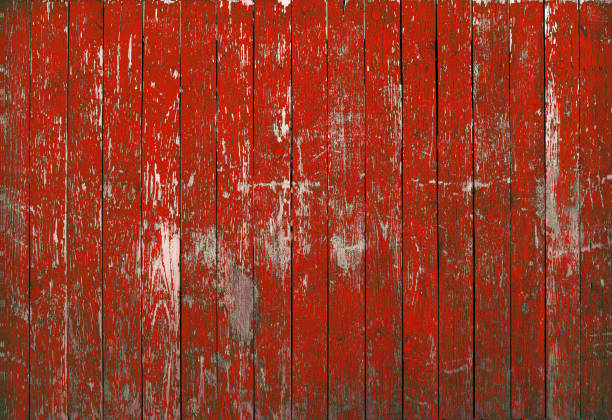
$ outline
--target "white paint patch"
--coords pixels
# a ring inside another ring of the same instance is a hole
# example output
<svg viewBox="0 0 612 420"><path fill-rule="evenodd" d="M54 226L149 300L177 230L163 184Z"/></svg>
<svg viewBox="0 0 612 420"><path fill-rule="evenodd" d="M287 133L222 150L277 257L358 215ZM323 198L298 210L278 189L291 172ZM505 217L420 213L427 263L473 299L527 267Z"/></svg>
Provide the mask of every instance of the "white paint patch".
<svg viewBox="0 0 612 420"><path fill-rule="evenodd" d="M285 8L291 4L291 0L278 0L279 4L280 4Z"/></svg>

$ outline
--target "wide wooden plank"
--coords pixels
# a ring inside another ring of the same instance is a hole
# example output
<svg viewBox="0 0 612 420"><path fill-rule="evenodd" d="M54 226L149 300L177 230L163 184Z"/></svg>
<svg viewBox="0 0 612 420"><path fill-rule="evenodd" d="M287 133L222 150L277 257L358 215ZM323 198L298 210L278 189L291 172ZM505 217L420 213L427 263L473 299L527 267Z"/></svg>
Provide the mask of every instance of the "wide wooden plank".
<svg viewBox="0 0 612 420"><path fill-rule="evenodd" d="M329 287L329 370L328 374L329 418L363 418L365 414L364 388L365 380L365 166L365 86L364 37L364 0L346 3L342 0L328 1L328 140L329 144L328 181Z"/></svg>
<svg viewBox="0 0 612 420"><path fill-rule="evenodd" d="M403 303L403 419L437 418L438 413L438 300L437 163L436 98L437 80L436 57L436 3L430 0L402 2L402 62L403 138L402 153L403 189L402 218L403 241L402 256Z"/></svg>
<svg viewBox="0 0 612 420"><path fill-rule="evenodd" d="M578 2L571 0L545 0L546 124L546 334L547 366L546 415L550 418L578 418L580 414L580 296L579 239L579 140L578 77L579 53L578 22Z"/></svg>
<svg viewBox="0 0 612 420"><path fill-rule="evenodd" d="M180 319L180 184L180 21L181 3L160 0L143 4L143 49L142 168L142 224L143 228L142 283L142 321L143 417L178 417L180 413L180 343L179 339Z"/></svg>
<svg viewBox="0 0 612 420"><path fill-rule="evenodd" d="M217 12L218 49L217 80L218 103L217 138L217 224L218 310L218 346L217 363L220 419L253 418L253 327L260 291L255 289L253 281L253 71L253 3L248 0L237 2L223 0L218 3Z"/></svg>
<svg viewBox="0 0 612 420"><path fill-rule="evenodd" d="M66 235L66 137L68 34L68 5L63 2L34 1L31 6L31 45L30 172L30 308L31 314L30 337L30 414L35 417L67 418L67 319Z"/></svg>
<svg viewBox="0 0 612 420"><path fill-rule="evenodd" d="M30 72L30 9L28 3L16 1L0 3L0 91L0 305L3 313L0 317L0 396L0 418L25 419L29 416L28 386L29 363L28 345L29 339L29 226L28 208L29 204L29 130Z"/></svg>
<svg viewBox="0 0 612 420"><path fill-rule="evenodd" d="M612 413L612 360L610 350L612 331L612 293L610 285L612 278L612 212L610 208L612 201L612 149L610 138L612 95L610 75L612 64L611 26L612 6L611 2L587 1L580 4L579 38L580 42L580 84L579 88L580 96L580 235L581 310L580 367L580 418L604 418Z"/></svg>
<svg viewBox="0 0 612 420"><path fill-rule="evenodd" d="M292 250L293 280L292 314L293 318L292 357L292 418L323 419L327 418L327 261L327 163L327 59L326 36L326 2L319 0L294 0L291 5L292 19L291 37L292 65L292 127L293 137L292 186L293 246Z"/></svg>
<svg viewBox="0 0 612 420"><path fill-rule="evenodd" d="M365 145L365 170L366 248L365 253L366 331L366 417L380 419L396 419L402 416L402 186L402 124L400 26L400 3L381 0L365 0L365 124L366 128Z"/></svg>
<svg viewBox="0 0 612 420"><path fill-rule="evenodd" d="M103 1L74 1L70 6L69 43L67 166L67 255L68 295L68 413L71 418L102 418L102 268L101 264L102 250L102 132L103 82Z"/></svg>
<svg viewBox="0 0 612 420"><path fill-rule="evenodd" d="M103 296L104 416L108 418L139 418L141 414L142 379L141 370L141 306L142 302L141 271L141 133L142 33L142 5L138 2L106 1L104 5L104 83L103 138Z"/></svg>
<svg viewBox="0 0 612 420"><path fill-rule="evenodd" d="M545 287L544 283L545 259L545 239L544 234L545 212L545 150L544 79L544 9L541 1L510 1L510 54L509 67L510 89L511 193L511 270L510 274L511 328L511 390L513 418L544 418L545 334Z"/></svg>
<svg viewBox="0 0 612 420"><path fill-rule="evenodd" d="M290 224L291 208L290 182L291 177L291 2L263 1L254 4L254 139L253 145L254 219L253 244L255 289L258 293L259 302L255 326L254 366L255 380L255 417L264 419L273 418L290 418L291 414L291 228Z"/></svg>
<svg viewBox="0 0 612 420"><path fill-rule="evenodd" d="M472 131L471 5L469 0L440 0L437 5L438 57L438 175L439 299L439 416L443 418L465 418L473 415L473 221L473 154Z"/></svg>
<svg viewBox="0 0 612 420"><path fill-rule="evenodd" d="M509 418L511 414L510 385L510 207L510 167L511 163L509 129L509 45L508 4L506 0L478 1L472 4L473 55L474 171L474 216L475 278L474 282L475 302L474 384L475 418Z"/></svg>
<svg viewBox="0 0 612 420"><path fill-rule="evenodd" d="M182 256L181 263L181 382L182 416L186 418L212 418L216 417L217 383L216 346L216 203L216 44L215 1L205 0L183 2L181 13L181 233Z"/></svg>

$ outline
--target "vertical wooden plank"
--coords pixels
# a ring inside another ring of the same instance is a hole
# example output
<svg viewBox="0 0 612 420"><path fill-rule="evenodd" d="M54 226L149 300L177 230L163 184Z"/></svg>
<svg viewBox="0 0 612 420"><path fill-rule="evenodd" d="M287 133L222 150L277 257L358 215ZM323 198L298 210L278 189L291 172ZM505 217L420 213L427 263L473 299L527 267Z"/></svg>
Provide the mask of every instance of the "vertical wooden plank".
<svg viewBox="0 0 612 420"><path fill-rule="evenodd" d="M578 3L573 0L546 0L545 5L546 98L546 244L547 372L547 405L546 416L552 418L578 418L580 414L580 375L580 336L579 199L579 151L578 66L579 62Z"/></svg>
<svg viewBox="0 0 612 420"><path fill-rule="evenodd" d="M327 250L327 79L326 15L327 2L320 0L294 0L291 5L292 19L292 53L293 177L292 181L293 241L293 315L292 418L323 419L327 417L327 265L328 261Z"/></svg>
<svg viewBox="0 0 612 420"><path fill-rule="evenodd" d="M612 212L609 207L612 202L612 148L610 142L610 128L611 86L610 71L612 67L611 28L612 5L608 2L587 1L580 4L580 69L580 202L581 337L580 383L581 409L580 418L604 418L612 412L612 362L610 352L612 329L612 294L610 286L612 270Z"/></svg>
<svg viewBox="0 0 612 420"><path fill-rule="evenodd" d="M365 154L366 158L365 169L366 248L365 252L366 304L366 414L367 418L388 419L400 418L402 414L402 191L402 125L400 27L400 3L381 0L366 0L365 5Z"/></svg>
<svg viewBox="0 0 612 420"><path fill-rule="evenodd" d="M328 86L329 164L328 169L329 195L328 207L329 259L329 418L364 418L365 364L365 295L364 291L365 259L365 94L364 29L364 1L345 2L341 0L328 1Z"/></svg>
<svg viewBox="0 0 612 420"><path fill-rule="evenodd" d="M67 320L66 240L66 138L68 34L68 5L63 2L34 1L32 5L31 60L31 114L30 129L31 137L30 156L31 160L30 183L30 236L31 240L30 295L31 324L30 333L30 406L32 417L67 418Z"/></svg>
<svg viewBox="0 0 612 420"><path fill-rule="evenodd" d="M68 415L73 418L102 418L102 293L101 251L102 245L101 207L102 201L102 169L103 33L103 3L99 1L75 1L70 4L69 45L67 167L67 241L68 305Z"/></svg>
<svg viewBox="0 0 612 420"><path fill-rule="evenodd" d="M437 169L436 102L437 77L436 60L436 2L430 0L402 1L402 40L403 136L403 264L403 376L404 380L403 413L405 419L437 418L438 413L438 255L437 232Z"/></svg>
<svg viewBox="0 0 612 420"><path fill-rule="evenodd" d="M142 200L143 250L142 289L142 321L143 417L178 417L180 413L180 344L179 340L180 304L180 197L180 93L180 3L159 0L144 4L143 20L144 48L143 54L142 167L143 194Z"/></svg>
<svg viewBox="0 0 612 420"><path fill-rule="evenodd" d="M540 0L510 1L510 59L509 63L510 85L511 186L511 314L511 380L512 418L544 418L545 366L545 296L544 292L545 248L544 226L545 220L545 177L544 44L543 5Z"/></svg>
<svg viewBox="0 0 612 420"><path fill-rule="evenodd" d="M511 417L510 381L510 182L509 95L509 45L508 4L506 0L489 1L477 0L473 4L472 18L473 36L474 180L475 302L475 343L474 348L475 418L507 418Z"/></svg>
<svg viewBox="0 0 612 420"><path fill-rule="evenodd" d="M182 2L181 15L181 241L182 245L181 278L181 370L182 416L186 418L215 418L217 397L216 388L217 377L216 370L216 203L216 39L215 2L210 0Z"/></svg>
<svg viewBox="0 0 612 420"><path fill-rule="evenodd" d="M221 419L253 418L253 325L260 292L255 289L253 281L253 166L253 2L247 1L220 0L217 13L218 35L218 75L217 79L218 103L217 172L218 191L217 196L218 329L218 350L217 361L220 414Z"/></svg>
<svg viewBox="0 0 612 420"><path fill-rule="evenodd" d="M438 222L439 252L439 416L443 418L465 418L473 415L473 203L473 170L471 62L471 6L469 0L440 0L437 5L438 51L438 196L439 218Z"/></svg>
<svg viewBox="0 0 612 420"><path fill-rule="evenodd" d="M254 369L255 377L255 418L290 418L291 414L291 229L290 225L291 207L290 185L291 175L291 1L261 1L254 4L254 154L253 158L254 178L254 228L253 232L255 289L259 292L259 302L255 325Z"/></svg>
<svg viewBox="0 0 612 420"><path fill-rule="evenodd" d="M29 317L29 282L28 278L29 260L29 220L28 216L29 196L29 139L30 61L30 4L25 2L12 1L0 4L0 69L0 149L0 306L2 313L0 322L0 418L25 419L29 417L28 388L29 356L28 351Z"/></svg>
<svg viewBox="0 0 612 420"><path fill-rule="evenodd" d="M141 414L141 302L141 128L142 38L142 7L140 2L107 0L104 5L104 48L103 173L103 272L104 392L104 416L110 418L139 418Z"/></svg>

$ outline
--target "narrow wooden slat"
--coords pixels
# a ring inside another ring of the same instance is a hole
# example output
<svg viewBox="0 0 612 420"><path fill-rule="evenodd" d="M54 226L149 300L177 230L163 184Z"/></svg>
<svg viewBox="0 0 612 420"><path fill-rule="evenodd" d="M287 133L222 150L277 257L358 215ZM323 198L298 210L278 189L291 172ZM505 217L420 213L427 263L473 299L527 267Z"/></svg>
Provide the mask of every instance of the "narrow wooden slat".
<svg viewBox="0 0 612 420"><path fill-rule="evenodd" d="M29 120L30 80L29 76L30 56L30 6L27 2L11 1L0 4L0 82L0 188L0 306L2 314L0 318L0 401L0 418L25 419L29 417L28 386L29 358L28 352L29 310L28 294L29 290L28 272L29 264L29 224L28 220L29 192Z"/></svg>
<svg viewBox="0 0 612 420"><path fill-rule="evenodd" d="M545 366L545 296L544 292L545 248L544 226L545 220L545 161L544 68L544 44L543 5L541 1L510 1L510 58L509 63L510 95L511 177L511 314L511 393L513 418L544 418Z"/></svg>
<svg viewBox="0 0 612 420"><path fill-rule="evenodd" d="M292 184L293 240L292 262L293 266L292 411L292 418L326 419L327 414L327 260L327 83L326 14L327 2L319 0L294 0L291 5L292 19L291 37L292 51L293 180Z"/></svg>
<svg viewBox="0 0 612 420"><path fill-rule="evenodd" d="M104 82L103 141L104 151L103 180L103 263L104 407L104 417L109 418L139 418L141 414L141 295L141 93L142 71L142 7L140 2L107 1L104 5Z"/></svg>
<svg viewBox="0 0 612 420"><path fill-rule="evenodd" d="M578 418L580 414L580 292L579 241L579 160L578 57L579 51L578 24L578 2L571 0L545 0L546 124L546 332L547 368L546 415L550 418Z"/></svg>
<svg viewBox="0 0 612 420"><path fill-rule="evenodd" d="M402 409L402 209L402 125L400 27L400 3L381 0L365 0L365 120L366 132L365 141L366 249L365 253L366 301L366 417L379 419L395 419L401 417Z"/></svg>
<svg viewBox="0 0 612 420"><path fill-rule="evenodd" d="M180 317L179 295L180 291L180 138L180 3L160 0L144 4L143 21L144 47L143 56L142 163L142 215L143 237L142 286L142 321L143 417L178 417L180 413L180 343L179 339Z"/></svg>
<svg viewBox="0 0 612 420"><path fill-rule="evenodd" d="M273 418L290 418L291 412L291 229L290 225L291 135L291 2L263 1L254 4L254 128L253 158L254 178L254 228L253 233L255 289L258 293L259 302L255 325L254 369L255 379L255 417L264 419Z"/></svg>
<svg viewBox="0 0 612 420"><path fill-rule="evenodd" d="M181 18L181 242L182 246L181 275L181 370L182 416L186 418L215 418L217 405L216 342L216 181L216 45L215 2L208 0L182 2Z"/></svg>
<svg viewBox="0 0 612 420"><path fill-rule="evenodd" d="M403 132L403 319L403 375L404 381L403 410L405 419L436 418L438 413L438 295L437 210L436 72L436 6L434 1L402 1L402 46Z"/></svg>
<svg viewBox="0 0 612 420"><path fill-rule="evenodd" d="M230 0L222 0L218 3L217 14L218 47L217 84L218 97L217 178L218 185L217 200L218 333L218 350L217 361L220 419L244 419L253 417L253 326L259 295L253 284L253 169L252 165L253 153L253 6L251 1L234 2Z"/></svg>
<svg viewBox="0 0 612 420"><path fill-rule="evenodd" d="M343 418L359 419L364 417L365 351L365 254L365 118L364 7L363 0L351 2L335 0L328 2L328 99L329 159L328 168L329 296L329 370L328 374L329 414L330 419Z"/></svg>
<svg viewBox="0 0 612 420"><path fill-rule="evenodd" d="M103 70L103 3L99 1L73 1L70 8L69 40L68 107L67 164L67 245L68 301L68 413L71 418L102 418L102 269L101 265L102 231L101 207L102 203L102 142Z"/></svg>
<svg viewBox="0 0 612 420"><path fill-rule="evenodd" d="M465 418L473 415L473 226L473 171L471 61L471 21L469 0L440 0L437 5L438 55L438 182L439 291L439 415L443 418Z"/></svg>
<svg viewBox="0 0 612 420"><path fill-rule="evenodd" d="M33 417L67 418L67 319L66 242L66 138L68 35L68 5L63 2L51 2L33 1L32 6L31 58L30 183L30 233L31 255L30 278L30 308L31 314L30 337L30 408Z"/></svg>
<svg viewBox="0 0 612 420"><path fill-rule="evenodd" d="M472 12L473 38L474 170L475 290L475 344L474 348L475 418L509 418L511 414L510 385L510 220L510 182L509 93L509 45L508 4L506 0L481 1L473 1Z"/></svg>
<svg viewBox="0 0 612 420"><path fill-rule="evenodd" d="M581 317L581 344L580 376L581 418L604 418L612 413L612 363L610 349L612 333L612 295L610 284L612 277L612 212L610 208L612 201L612 147L610 141L611 116L610 111L612 97L610 71L612 67L611 28L612 5L608 2L589 1L580 3L580 70L580 223Z"/></svg>

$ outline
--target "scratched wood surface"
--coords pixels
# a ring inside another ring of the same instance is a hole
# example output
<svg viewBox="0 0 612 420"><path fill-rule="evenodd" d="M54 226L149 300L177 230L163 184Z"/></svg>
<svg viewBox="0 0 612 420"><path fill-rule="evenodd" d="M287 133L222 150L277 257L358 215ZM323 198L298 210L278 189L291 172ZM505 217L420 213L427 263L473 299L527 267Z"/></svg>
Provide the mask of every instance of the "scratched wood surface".
<svg viewBox="0 0 612 420"><path fill-rule="evenodd" d="M612 152L611 125L612 11L607 0L180 0L6 1L0 3L0 418L152 418L245 419L608 418L612 413Z"/></svg>

